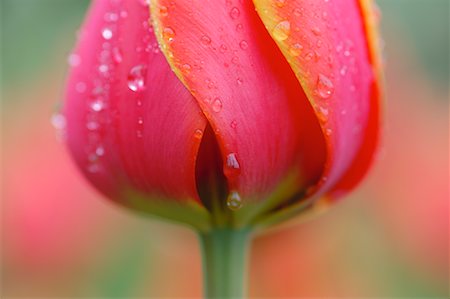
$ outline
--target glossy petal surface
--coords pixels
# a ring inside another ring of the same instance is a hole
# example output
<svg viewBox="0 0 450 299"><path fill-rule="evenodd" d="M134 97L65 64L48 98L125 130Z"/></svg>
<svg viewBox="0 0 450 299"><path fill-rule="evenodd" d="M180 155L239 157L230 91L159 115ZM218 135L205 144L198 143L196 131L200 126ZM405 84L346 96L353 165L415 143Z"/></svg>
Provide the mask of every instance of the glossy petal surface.
<svg viewBox="0 0 450 299"><path fill-rule="evenodd" d="M290 172L295 171L301 175L295 187L300 190L318 179L323 168L324 146L320 128L304 93L291 68L264 27L255 11L252 3L248 1L182 1L154 0L152 4L152 15L158 38L172 68L193 94L216 134L224 163L224 172L228 179L229 188L249 197L266 193Z"/></svg>
<svg viewBox="0 0 450 299"><path fill-rule="evenodd" d="M376 73L371 64L372 60L366 35L366 26L359 2L355 0L324 0L282 1L254 0L255 5L267 29L276 42L294 71L314 109L326 139L327 147L327 160L321 182L315 191L320 195L330 191L335 198L358 182L370 164L378 137L379 113L378 92L376 82Z"/></svg>
<svg viewBox="0 0 450 299"><path fill-rule="evenodd" d="M93 2L89 15L79 35L78 46L69 59L72 69L69 77L64 110L67 121L68 145L78 165L92 183L104 193L117 200L122 200L123 192L130 188L141 192L149 198L153 195L181 199L198 199L195 182L195 164L197 151L206 125L206 120L191 95L171 70L160 50L149 22L149 10L143 1L121 1L99 0Z"/></svg>

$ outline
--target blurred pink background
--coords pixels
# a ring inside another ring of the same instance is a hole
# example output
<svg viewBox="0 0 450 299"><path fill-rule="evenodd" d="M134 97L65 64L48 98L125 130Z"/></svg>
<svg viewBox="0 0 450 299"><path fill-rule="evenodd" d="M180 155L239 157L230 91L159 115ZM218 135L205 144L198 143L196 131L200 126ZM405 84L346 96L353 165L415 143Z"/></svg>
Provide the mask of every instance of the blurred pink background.
<svg viewBox="0 0 450 299"><path fill-rule="evenodd" d="M2 10L3 44L8 45L2 53L2 194L1 205L2 261L1 294L4 298L27 297L50 297L197 298L201 297L201 270L199 250L195 234L184 228L154 219L145 219L117 207L100 196L78 173L50 123L50 118L61 97L67 70L66 58L75 40L75 31L82 19L88 1L67 0L63 1L41 0L39 11L29 7L34 0L7 0ZM448 24L449 1L385 0L379 2L384 15L383 26L386 45L386 121L383 145L373 169L365 182L353 193L323 216L302 224L296 224L270 232L253 242L249 276L250 298L309 298L313 297L366 298L373 297L394 298L444 298L448 296L449 276L449 146L448 31L435 29ZM50 24L34 28L31 20L26 28L15 27L14 13ZM28 42L19 40L27 28L42 36L51 35L55 37L30 37ZM19 57L27 57L20 70L10 61L16 51ZM65 22L57 33L48 18L54 17ZM413 28L414 20L401 14L422 15L421 23ZM436 14L428 3L434 3L441 10L447 9L447 13ZM37 46L41 54L34 52L35 41L43 40L44 45ZM60 12L72 15L63 21Z"/></svg>

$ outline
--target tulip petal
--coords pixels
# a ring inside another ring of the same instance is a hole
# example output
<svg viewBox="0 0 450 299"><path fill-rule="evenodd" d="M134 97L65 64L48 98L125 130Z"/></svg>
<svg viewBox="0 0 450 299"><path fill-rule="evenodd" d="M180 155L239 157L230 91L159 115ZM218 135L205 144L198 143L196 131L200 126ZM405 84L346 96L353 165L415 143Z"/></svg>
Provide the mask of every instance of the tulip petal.
<svg viewBox="0 0 450 299"><path fill-rule="evenodd" d="M139 192L146 198L152 197L159 198L163 197L181 200L198 200L195 179L195 164L202 133L206 126L206 120L193 97L173 73L159 49L149 21L149 8L138 1L97 0L93 2L89 15L79 37L78 46L69 59L72 66L69 78L64 111L67 119L68 145L78 165L88 178L104 193L120 202L127 200L127 194Z"/></svg>
<svg viewBox="0 0 450 299"><path fill-rule="evenodd" d="M376 84L377 69L372 68L373 50L369 49L365 31L366 25L358 0L313 0L291 1L253 0L263 22L294 71L313 107L325 136L327 147L327 160L321 181L311 193L319 197L328 192L329 196L336 197L356 184L367 170L373 157L378 138L379 116L378 88Z"/></svg>
<svg viewBox="0 0 450 299"><path fill-rule="evenodd" d="M255 11L252 3L248 1L186 1L152 0L152 15L157 37L168 60L174 71L195 97L213 130L216 136L224 164L224 173L228 180L229 188L238 192L245 197L257 198L271 190L292 171L300 172L301 179L296 180L294 191L298 192L318 179L323 169L325 147L319 125L302 89L290 67L273 41L267 33Z"/></svg>

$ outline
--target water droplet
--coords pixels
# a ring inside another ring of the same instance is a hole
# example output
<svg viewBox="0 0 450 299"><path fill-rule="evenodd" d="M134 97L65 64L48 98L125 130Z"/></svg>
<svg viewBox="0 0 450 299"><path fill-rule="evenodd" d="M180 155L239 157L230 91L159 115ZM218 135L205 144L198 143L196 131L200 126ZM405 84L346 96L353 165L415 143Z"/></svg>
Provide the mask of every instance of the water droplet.
<svg viewBox="0 0 450 299"><path fill-rule="evenodd" d="M196 131L195 129L194 136L196 139L201 139L203 135L203 131L201 129L197 129Z"/></svg>
<svg viewBox="0 0 450 299"><path fill-rule="evenodd" d="M75 86L75 90L79 93L83 93L85 92L87 88L86 83L82 82L77 82Z"/></svg>
<svg viewBox="0 0 450 299"><path fill-rule="evenodd" d="M280 8L284 7L286 3L286 0L276 0L276 6L278 6Z"/></svg>
<svg viewBox="0 0 450 299"><path fill-rule="evenodd" d="M328 112L328 110L320 107L316 109L317 116L318 120L322 123L326 123L328 120L328 116L327 118Z"/></svg>
<svg viewBox="0 0 450 299"><path fill-rule="evenodd" d="M327 116L328 116L329 112L328 108L323 107L319 107L319 110L322 115Z"/></svg>
<svg viewBox="0 0 450 299"><path fill-rule="evenodd" d="M113 37L113 33L111 29L109 28L104 28L102 31L102 36L105 40L109 40Z"/></svg>
<svg viewBox="0 0 450 299"><path fill-rule="evenodd" d="M325 129L325 133L328 137L329 136L332 134L332 129L328 128Z"/></svg>
<svg viewBox="0 0 450 299"><path fill-rule="evenodd" d="M67 60L69 65L72 67L75 67L80 65L81 63L81 57L77 54L73 54L73 53L69 55Z"/></svg>
<svg viewBox="0 0 450 299"><path fill-rule="evenodd" d="M122 18L126 18L128 16L128 12L126 10L122 10L120 13L120 17Z"/></svg>
<svg viewBox="0 0 450 299"><path fill-rule="evenodd" d="M97 163L92 163L92 162L88 165L87 170L88 172L93 173L98 173L100 170L101 169L99 164Z"/></svg>
<svg viewBox="0 0 450 299"><path fill-rule="evenodd" d="M168 41L169 43L173 42L173 40L175 36L175 31L170 27L165 27L162 34L164 39Z"/></svg>
<svg viewBox="0 0 450 299"><path fill-rule="evenodd" d="M148 6L150 4L150 0L138 0L139 3L144 6Z"/></svg>
<svg viewBox="0 0 450 299"><path fill-rule="evenodd" d="M166 17L168 14L168 8L166 6L162 6L159 8L159 12L162 17Z"/></svg>
<svg viewBox="0 0 450 299"><path fill-rule="evenodd" d="M240 13L239 9L237 7L233 7L230 11L230 13L229 13L231 18L233 19L237 19L239 17Z"/></svg>
<svg viewBox="0 0 450 299"><path fill-rule="evenodd" d="M137 65L131 69L129 74L128 77L128 85L129 89L135 92L140 91L145 89L145 80L147 69L145 65Z"/></svg>
<svg viewBox="0 0 450 299"><path fill-rule="evenodd" d="M104 73L103 74L108 72L109 68L108 65L104 64L100 64L102 65L99 65L98 69L100 73Z"/></svg>
<svg viewBox="0 0 450 299"><path fill-rule="evenodd" d="M249 46L247 41L243 40L239 43L240 48L243 50L249 49L248 48Z"/></svg>
<svg viewBox="0 0 450 299"><path fill-rule="evenodd" d="M290 31L290 22L286 20L284 21L282 21L275 26L272 32L275 39L279 41L283 41L287 39L289 37Z"/></svg>
<svg viewBox="0 0 450 299"><path fill-rule="evenodd" d="M334 86L331 80L326 76L322 74L319 74L317 81L316 90L318 94L321 98L327 99L328 98L333 94L334 90Z"/></svg>
<svg viewBox="0 0 450 299"><path fill-rule="evenodd" d="M303 13L304 9L302 8L298 9L300 8L296 8L293 10L293 14L297 17L299 17L303 15Z"/></svg>
<svg viewBox="0 0 450 299"><path fill-rule="evenodd" d="M234 129L236 129L237 125L237 121L235 120L234 120L230 123L230 127Z"/></svg>
<svg viewBox="0 0 450 299"><path fill-rule="evenodd" d="M243 25L240 23L236 25L236 31L241 32L243 29Z"/></svg>
<svg viewBox="0 0 450 299"><path fill-rule="evenodd" d="M305 54L304 58L306 61L310 61L314 56L314 53L310 52L309 52Z"/></svg>
<svg viewBox="0 0 450 299"><path fill-rule="evenodd" d="M107 22L113 22L117 21L119 17L116 13L109 12L104 15L104 20Z"/></svg>
<svg viewBox="0 0 450 299"><path fill-rule="evenodd" d="M318 27L315 27L311 28L312 33L317 36L320 36L321 34L321 29Z"/></svg>
<svg viewBox="0 0 450 299"><path fill-rule="evenodd" d="M243 205L242 200L238 192L234 191L231 191L228 196L227 199L227 206L230 210L235 211L239 210L242 206Z"/></svg>
<svg viewBox="0 0 450 299"><path fill-rule="evenodd" d="M316 43L317 48L321 48L322 47L323 41L320 39L318 39Z"/></svg>
<svg viewBox="0 0 450 299"><path fill-rule="evenodd" d="M99 145L95 150L95 154L100 157L101 156L103 156L105 152L105 150L103 146Z"/></svg>
<svg viewBox="0 0 450 299"><path fill-rule="evenodd" d="M118 47L114 47L112 50L112 53L114 62L118 64L122 62L123 60L122 52L121 51Z"/></svg>
<svg viewBox="0 0 450 299"><path fill-rule="evenodd" d="M205 82L207 85L208 89L212 89L216 87L215 86L214 82L209 79L206 79Z"/></svg>
<svg viewBox="0 0 450 299"><path fill-rule="evenodd" d="M238 85L242 85L243 83L243 79L241 78L237 78L236 81Z"/></svg>
<svg viewBox="0 0 450 299"><path fill-rule="evenodd" d="M225 53L227 50L227 46L225 44L221 44L219 48L219 50L221 53Z"/></svg>
<svg viewBox="0 0 450 299"><path fill-rule="evenodd" d="M90 103L90 107L93 111L98 112L99 112L104 109L105 104L102 99L96 99Z"/></svg>
<svg viewBox="0 0 450 299"><path fill-rule="evenodd" d="M300 44L298 43L296 43L292 45L289 49L290 54L295 57L300 55L303 49L303 46Z"/></svg>
<svg viewBox="0 0 450 299"><path fill-rule="evenodd" d="M86 128L91 131L93 131L99 129L100 126L99 123L93 120L86 122Z"/></svg>
<svg viewBox="0 0 450 299"><path fill-rule="evenodd" d="M223 105L221 100L219 99L221 98L217 98L213 101L212 106L212 110L217 113L221 111Z"/></svg>
<svg viewBox="0 0 450 299"><path fill-rule="evenodd" d="M340 70L340 74L343 76L345 76L348 70L348 67L344 65Z"/></svg>
<svg viewBox="0 0 450 299"><path fill-rule="evenodd" d="M201 42L203 45L207 45L211 44L211 38L209 36L205 35L204 34L201 38Z"/></svg>
<svg viewBox="0 0 450 299"><path fill-rule="evenodd" d="M231 60L232 63L236 65L240 64L239 63L239 57L235 56L233 56Z"/></svg>
<svg viewBox="0 0 450 299"><path fill-rule="evenodd" d="M240 169L240 165L238 159L237 161L237 157L236 153L231 153L227 155L226 164L227 169L236 170L236 169Z"/></svg>

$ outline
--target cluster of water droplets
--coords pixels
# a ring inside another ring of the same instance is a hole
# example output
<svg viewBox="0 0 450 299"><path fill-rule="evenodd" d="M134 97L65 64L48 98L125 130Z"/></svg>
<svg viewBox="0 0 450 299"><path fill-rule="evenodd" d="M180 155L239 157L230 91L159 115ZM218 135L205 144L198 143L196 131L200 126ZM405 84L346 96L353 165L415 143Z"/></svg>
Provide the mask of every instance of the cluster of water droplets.
<svg viewBox="0 0 450 299"><path fill-rule="evenodd" d="M330 17L328 9L313 11L300 7L295 8L276 24L271 28L273 37L276 41L281 42L287 47L287 50L290 55L288 59L293 61L298 60L297 64L300 68L298 76L313 86L313 95L316 99L315 108L319 120L324 128L324 133L329 136L333 131L328 125L329 108L335 92L335 85L342 80L349 83L344 85L348 86L349 92L355 92L357 88L354 83L357 76L357 70L356 59L354 53L354 46L352 40L346 36L338 36L338 45L329 44L323 36L325 31L335 31L341 24L336 23L341 19L338 17ZM280 8L285 7L287 0L275 0L273 5ZM319 68L311 66L319 62L321 63L320 72L314 72ZM326 8L330 0L317 0L325 2L322 4ZM348 110L342 108L341 115L347 115ZM262 12L269 14L267 9ZM290 37L295 35L295 39ZM355 132L359 129L355 127Z"/></svg>
<svg viewBox="0 0 450 299"><path fill-rule="evenodd" d="M103 15L103 23L98 33L101 44L96 57L96 62L93 66L92 78L87 79L90 81L80 81L75 84L75 92L79 94L80 99L84 100L86 104L85 121L85 126L87 142L85 146L86 160L86 170L93 174L101 172L104 167L103 159L107 153L104 143L104 137L107 127L111 121L111 114L109 101L111 94L110 88L113 83L113 74L116 68L123 60L123 55L121 50L118 46L116 34L118 29L118 22L122 19L127 18L128 14L125 10L121 9L121 0L109 0L110 9ZM69 54L68 61L69 65L73 68L78 67L83 64L83 58L77 53Z"/></svg>

